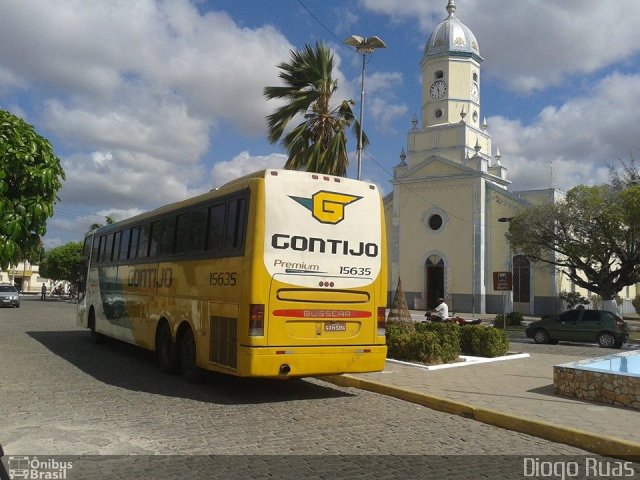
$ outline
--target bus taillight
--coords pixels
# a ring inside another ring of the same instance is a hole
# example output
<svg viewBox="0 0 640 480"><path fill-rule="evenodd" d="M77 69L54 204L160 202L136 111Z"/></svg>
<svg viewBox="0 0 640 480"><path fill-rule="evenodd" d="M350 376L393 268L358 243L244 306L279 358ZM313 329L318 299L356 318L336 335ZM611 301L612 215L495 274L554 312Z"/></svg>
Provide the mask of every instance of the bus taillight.
<svg viewBox="0 0 640 480"><path fill-rule="evenodd" d="M264 336L264 304L250 304L249 319L249 336Z"/></svg>
<svg viewBox="0 0 640 480"><path fill-rule="evenodd" d="M378 307L377 312L377 335L380 336L385 336L385 307Z"/></svg>

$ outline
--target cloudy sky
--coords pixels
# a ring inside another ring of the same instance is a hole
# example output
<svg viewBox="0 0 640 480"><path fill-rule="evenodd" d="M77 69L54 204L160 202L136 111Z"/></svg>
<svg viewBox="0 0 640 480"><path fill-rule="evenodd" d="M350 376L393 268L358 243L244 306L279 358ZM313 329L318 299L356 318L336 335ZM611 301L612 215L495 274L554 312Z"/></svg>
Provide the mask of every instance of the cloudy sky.
<svg viewBox="0 0 640 480"><path fill-rule="evenodd" d="M263 87L278 84L276 64L290 59L290 51L321 40L334 50L340 97L359 100L361 58L340 42L352 34L381 37L389 48L376 51L367 65L364 127L372 142L364 154L363 177L390 192L389 180L414 115L420 113L421 92L419 63L428 34L446 15L446 0L254 0L0 0L0 107L22 117L51 141L68 175L44 242L49 247L81 238L91 224L112 213L119 219L208 190L240 175L268 167L281 167L285 159L281 147L267 143L265 118L275 107L262 96ZM640 43L637 38L640 1L620 0L614 3L596 0L457 0L457 17L475 33L484 61L482 65L481 118L486 117L494 148L499 147L514 190L549 187L553 165L555 187L565 190L578 183L595 184L608 180L608 164L640 156L638 125L640 114ZM352 161L349 176L356 176L355 140L351 139Z"/></svg>

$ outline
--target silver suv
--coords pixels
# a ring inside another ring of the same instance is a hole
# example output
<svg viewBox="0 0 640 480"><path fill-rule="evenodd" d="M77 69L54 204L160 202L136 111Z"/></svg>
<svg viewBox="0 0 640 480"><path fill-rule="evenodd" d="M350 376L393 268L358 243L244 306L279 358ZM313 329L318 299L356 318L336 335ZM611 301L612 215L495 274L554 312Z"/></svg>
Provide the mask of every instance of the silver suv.
<svg viewBox="0 0 640 480"><path fill-rule="evenodd" d="M0 283L0 307L13 307L20 308L20 299L19 294L15 286L11 284L7 283Z"/></svg>

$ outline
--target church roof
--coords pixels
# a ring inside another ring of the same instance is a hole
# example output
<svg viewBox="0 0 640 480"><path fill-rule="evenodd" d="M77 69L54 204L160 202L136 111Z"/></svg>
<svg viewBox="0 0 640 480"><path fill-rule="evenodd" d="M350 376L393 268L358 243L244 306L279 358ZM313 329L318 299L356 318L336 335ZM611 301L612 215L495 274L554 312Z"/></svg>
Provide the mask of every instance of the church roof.
<svg viewBox="0 0 640 480"><path fill-rule="evenodd" d="M438 24L431 35L425 46L424 53L424 57L427 58L443 55L475 56L481 61L478 44L475 36L468 27L461 22L455 15L456 6L454 0L449 0L446 9L448 13L448 17Z"/></svg>

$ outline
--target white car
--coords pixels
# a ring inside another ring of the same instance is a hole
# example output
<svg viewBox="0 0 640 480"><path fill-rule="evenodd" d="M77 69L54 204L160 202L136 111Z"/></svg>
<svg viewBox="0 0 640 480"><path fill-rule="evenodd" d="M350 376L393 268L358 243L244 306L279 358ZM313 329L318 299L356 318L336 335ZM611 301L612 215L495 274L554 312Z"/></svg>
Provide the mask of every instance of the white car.
<svg viewBox="0 0 640 480"><path fill-rule="evenodd" d="M0 307L11 307L20 308L20 299L19 294L15 286L11 284L6 283L2 283L0 286Z"/></svg>

